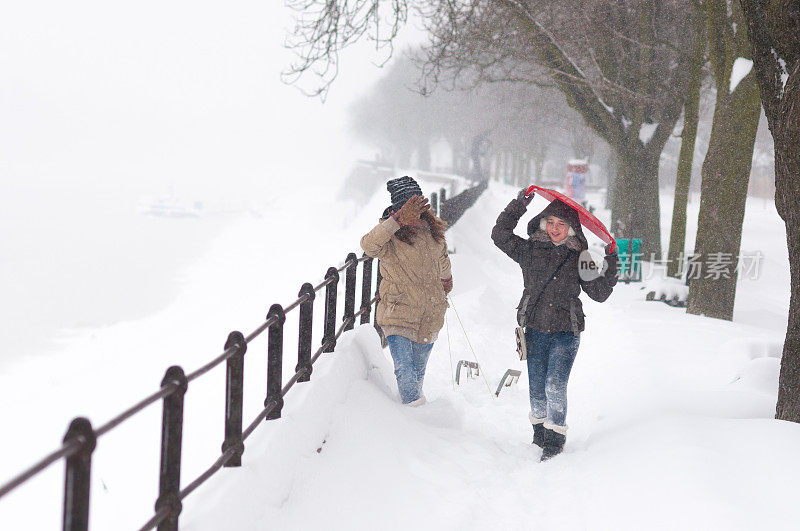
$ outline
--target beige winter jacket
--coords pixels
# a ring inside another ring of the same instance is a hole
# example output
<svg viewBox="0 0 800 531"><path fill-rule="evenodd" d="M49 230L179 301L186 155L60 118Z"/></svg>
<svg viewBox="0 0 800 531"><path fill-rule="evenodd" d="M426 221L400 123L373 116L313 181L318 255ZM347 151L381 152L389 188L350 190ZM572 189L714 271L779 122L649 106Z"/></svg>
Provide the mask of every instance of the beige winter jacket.
<svg viewBox="0 0 800 531"><path fill-rule="evenodd" d="M361 239L361 246L367 255L380 260L381 281L376 319L387 335L398 334L418 343L432 343L444 323L444 316L448 305L441 280L451 278L451 266L445 242L437 243L426 226L419 230L414 245L407 244L393 236L401 226L391 217L376 226Z"/></svg>

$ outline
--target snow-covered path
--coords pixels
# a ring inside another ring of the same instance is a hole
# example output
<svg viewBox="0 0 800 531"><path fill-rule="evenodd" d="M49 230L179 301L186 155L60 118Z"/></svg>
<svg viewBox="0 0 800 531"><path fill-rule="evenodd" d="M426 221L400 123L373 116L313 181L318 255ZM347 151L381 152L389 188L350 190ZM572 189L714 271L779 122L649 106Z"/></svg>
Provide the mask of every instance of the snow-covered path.
<svg viewBox="0 0 800 531"><path fill-rule="evenodd" d="M507 367L524 371L521 381L495 398L480 377L453 388L448 343L449 333L454 362L472 357L452 308L432 354L424 389L430 403L416 410L398 404L390 360L370 326L345 334L333 354L317 363L312 383L287 397L283 418L256 432L248 442L242 469L226 470L186 502L181 527L194 530L239 529L482 529L506 526L552 529L796 529L792 507L798 494L800 426L772 420L781 347L780 322L764 328L748 324L750 313L732 323L695 316L657 302L645 302L641 284L618 285L608 303L600 305L584 297L587 325L570 382L569 431L565 453L548 463L538 463L539 450L530 445L525 369L513 351L514 308L522 281L517 266L493 247L488 234L495 217L510 197L508 188L494 185L449 233L455 282L452 298L493 391ZM749 286L740 281L741 300L758 300L758 290L772 291L786 279L777 274ZM744 250L755 244L745 230ZM750 236L764 238L759 224Z"/></svg>

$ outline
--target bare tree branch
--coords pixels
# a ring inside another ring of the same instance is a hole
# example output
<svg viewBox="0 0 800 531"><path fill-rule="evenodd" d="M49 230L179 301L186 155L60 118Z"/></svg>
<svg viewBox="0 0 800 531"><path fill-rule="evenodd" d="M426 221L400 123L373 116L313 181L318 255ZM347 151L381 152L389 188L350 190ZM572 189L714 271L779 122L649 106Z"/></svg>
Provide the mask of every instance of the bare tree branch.
<svg viewBox="0 0 800 531"><path fill-rule="evenodd" d="M385 53L382 62L388 61L393 52L393 43L401 27L407 22L408 4L406 0L286 0L287 6L295 12L295 32L286 39L285 46L295 52L296 59L281 75L285 83L297 84L306 76L311 76L314 89L303 91L308 95L324 97L339 73L339 53L362 39L374 42L377 51Z"/></svg>

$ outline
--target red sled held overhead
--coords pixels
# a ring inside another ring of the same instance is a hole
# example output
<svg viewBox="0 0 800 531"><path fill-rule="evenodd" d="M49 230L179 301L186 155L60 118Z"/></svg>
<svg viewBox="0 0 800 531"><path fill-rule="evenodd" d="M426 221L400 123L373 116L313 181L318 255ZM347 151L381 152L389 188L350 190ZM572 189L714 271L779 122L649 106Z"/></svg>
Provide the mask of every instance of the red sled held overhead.
<svg viewBox="0 0 800 531"><path fill-rule="evenodd" d="M611 244L611 252L615 251L617 246L615 240L603 224L592 213L588 211L581 205L568 196L555 190L544 188L535 185L531 185L526 192L526 196L536 193L549 201L557 199L565 203L574 209L579 214L580 223L598 237L606 244Z"/></svg>

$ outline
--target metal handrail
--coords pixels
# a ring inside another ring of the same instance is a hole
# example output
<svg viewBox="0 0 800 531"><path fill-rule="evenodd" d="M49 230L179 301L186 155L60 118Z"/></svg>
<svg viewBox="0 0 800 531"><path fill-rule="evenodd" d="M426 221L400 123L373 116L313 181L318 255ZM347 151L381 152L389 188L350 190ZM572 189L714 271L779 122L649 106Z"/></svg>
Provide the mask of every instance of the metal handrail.
<svg viewBox="0 0 800 531"><path fill-rule="evenodd" d="M346 260L342 266L337 269L337 272L342 272L348 268L353 262L357 265L359 262L360 264L362 260L357 258L356 260Z"/></svg>
<svg viewBox="0 0 800 531"><path fill-rule="evenodd" d="M62 447L43 458L38 462L13 478L4 485L0 487L0 497L10 492L46 468L51 464L65 457L69 457L77 453L81 445L79 441L74 440L64 444Z"/></svg>
<svg viewBox="0 0 800 531"><path fill-rule="evenodd" d="M71 422L62 446L25 470L0 487L0 499L62 458L66 460L66 475L64 499L64 531L75 531L88 529L91 457L98 439L157 401L163 400L160 488L155 513L140 530L156 528L177 531L181 501L225 466L240 466L245 441L262 421L280 418L284 396L298 383L310 380L313 365L323 353L333 351L340 336L346 331L352 329L360 316L362 325L368 323L372 306L378 302L381 277L379 266L374 294L372 297L372 258L366 255L359 257L350 252L342 266L329 268L323 281L316 286L303 284L297 299L284 308L276 304L271 307L265 321L245 338L239 331L230 333L224 352L186 376L178 366L168 368L158 391L146 397L94 430L87 419L77 418ZM209 468L181 490L179 485L183 423L183 400L189 383L212 370L227 361L225 440L222 453ZM264 408L243 431L241 423L244 355L250 342L268 330L268 390ZM286 385L281 386L283 351L283 327L287 313L300 307L300 338L298 350L298 366ZM311 330L315 294L326 289L324 301L324 334L319 348L311 355ZM345 272L344 315L340 326L336 329L337 289L341 272ZM357 267L363 262L361 307L355 312Z"/></svg>
<svg viewBox="0 0 800 531"><path fill-rule="evenodd" d="M82 446L80 439L73 439L65 443L58 449L23 471L6 483L0 486L0 499L62 458L68 458L78 453ZM94 430L94 436L98 439L147 407L174 394L180 388L176 382L167 382L156 392L141 400ZM206 364L186 376L187 383L199 378L235 355L239 350L238 346L234 345ZM231 449L227 449L209 469L181 492L183 498L218 471L235 454ZM245 338L245 343L249 343L278 322L274 316L269 318ZM277 404L271 403L243 433L243 439L250 435L260 421L276 408ZM170 513L163 508L141 529L151 529L160 524ZM304 368L297 371L280 393L284 395L301 379L310 371ZM340 272L373 258L365 255L356 260L347 260L335 271ZM331 347L343 332L347 325L353 322L352 318L344 322L333 337L333 341L325 341L320 349ZM305 293L285 308L285 314L309 300L310 296ZM329 276L313 289L315 293L339 281L338 277ZM362 308L355 316L360 316L366 310ZM315 356L311 361L312 365L319 356ZM377 300L376 296L370 303Z"/></svg>
<svg viewBox="0 0 800 531"><path fill-rule="evenodd" d="M169 383L157 392L142 400L122 413L103 424L95 430L95 434L98 438L107 433L120 424L146 407L160 399L170 395L177 389L177 385Z"/></svg>
<svg viewBox="0 0 800 531"><path fill-rule="evenodd" d="M169 507L162 507L144 526L139 529L139 531L147 531L155 528L159 525L169 516L170 512Z"/></svg>
<svg viewBox="0 0 800 531"><path fill-rule="evenodd" d="M230 448L222 454L204 473L199 476L182 490L180 492L180 499L183 500L192 492L212 476L230 460L235 454L236 449Z"/></svg>
<svg viewBox="0 0 800 531"><path fill-rule="evenodd" d="M268 319L253 332L250 333L245 339L246 343L248 344L256 338L273 324L274 324L274 319Z"/></svg>

